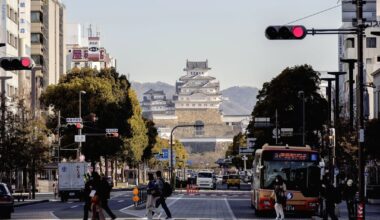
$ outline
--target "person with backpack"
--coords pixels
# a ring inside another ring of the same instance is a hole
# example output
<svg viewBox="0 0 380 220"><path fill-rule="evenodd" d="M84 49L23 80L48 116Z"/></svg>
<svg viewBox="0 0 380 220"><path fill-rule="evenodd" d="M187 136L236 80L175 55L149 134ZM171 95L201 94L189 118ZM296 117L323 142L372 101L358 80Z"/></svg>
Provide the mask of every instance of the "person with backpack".
<svg viewBox="0 0 380 220"><path fill-rule="evenodd" d="M271 196L275 201L274 207L276 212L276 220L282 219L281 220L285 219L283 207L285 205L286 201L285 190L286 192L286 185L280 175L277 175L275 179L274 186L274 190Z"/></svg>
<svg viewBox="0 0 380 220"><path fill-rule="evenodd" d="M156 180L155 182L157 190L158 188L159 194L158 198L156 201L156 208L158 208L160 204L161 205L165 212L167 216L166 219L170 219L172 218L171 213L167 206L165 199L170 196L172 190L170 184L166 183L162 177L161 171L157 171L156 174Z"/></svg>

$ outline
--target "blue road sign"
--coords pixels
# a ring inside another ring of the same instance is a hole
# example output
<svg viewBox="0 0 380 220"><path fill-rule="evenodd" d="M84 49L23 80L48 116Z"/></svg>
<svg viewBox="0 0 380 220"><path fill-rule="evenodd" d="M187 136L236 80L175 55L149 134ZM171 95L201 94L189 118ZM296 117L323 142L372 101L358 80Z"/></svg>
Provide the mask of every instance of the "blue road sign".
<svg viewBox="0 0 380 220"><path fill-rule="evenodd" d="M169 149L162 149L162 155L161 160L169 160Z"/></svg>

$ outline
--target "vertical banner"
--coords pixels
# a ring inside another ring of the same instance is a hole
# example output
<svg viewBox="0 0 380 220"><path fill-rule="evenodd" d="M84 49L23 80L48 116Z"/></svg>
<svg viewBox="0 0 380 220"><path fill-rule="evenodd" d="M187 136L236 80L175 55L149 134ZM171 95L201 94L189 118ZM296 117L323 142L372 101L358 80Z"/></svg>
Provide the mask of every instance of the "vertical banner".
<svg viewBox="0 0 380 220"><path fill-rule="evenodd" d="M0 43L7 43L7 36L6 27L7 9L7 5L6 0L0 0L1 4L1 8L0 15L1 16L0 25L1 29L2 29L0 33Z"/></svg>
<svg viewBox="0 0 380 220"><path fill-rule="evenodd" d="M30 21L30 0L19 0L19 38L26 38L29 34L30 36L30 27L31 25L29 19Z"/></svg>
<svg viewBox="0 0 380 220"><path fill-rule="evenodd" d="M88 60L91 61L99 61L100 56L100 52L99 47L100 47L99 42L99 37L90 37L88 38L89 42L88 55Z"/></svg>

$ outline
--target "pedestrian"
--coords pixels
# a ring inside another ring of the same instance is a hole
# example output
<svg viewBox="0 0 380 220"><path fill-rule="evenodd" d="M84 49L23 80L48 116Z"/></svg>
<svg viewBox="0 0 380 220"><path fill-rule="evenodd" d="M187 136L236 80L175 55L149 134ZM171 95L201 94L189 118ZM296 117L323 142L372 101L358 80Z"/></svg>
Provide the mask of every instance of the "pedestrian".
<svg viewBox="0 0 380 220"><path fill-rule="evenodd" d="M355 211L354 207L355 197L357 189L355 185L354 186L353 181L352 179L348 179L346 185L344 186L343 193L343 197L346 201L347 208L348 212L348 218L351 220L355 219Z"/></svg>
<svg viewBox="0 0 380 220"><path fill-rule="evenodd" d="M325 184L326 188L325 189L325 193L324 197L325 197L326 208L326 212L323 219L326 220L328 219L328 216L330 216L332 220L336 220L338 219L335 213L337 204L339 201L340 193L330 181L326 181Z"/></svg>
<svg viewBox="0 0 380 220"><path fill-rule="evenodd" d="M156 201L156 208L158 208L160 204L161 205L165 212L167 216L166 219L171 219L171 213L167 206L165 199L166 201L166 199L163 194L164 183L164 179L162 177L161 171L157 171L156 174L156 178L157 176L155 183L158 190L159 191L159 195L157 200Z"/></svg>
<svg viewBox="0 0 380 220"><path fill-rule="evenodd" d="M278 175L275 177L274 186L274 190L271 196L275 201L274 207L276 212L276 220L281 220L285 219L283 208L285 206L286 200L285 192L286 190L286 185L280 175Z"/></svg>
<svg viewBox="0 0 380 220"><path fill-rule="evenodd" d="M102 208L101 200L102 202L102 196L104 196L104 189L102 192L101 180L100 175L96 172L94 172L93 175L93 188L90 194L91 198L91 204L92 216L92 220L96 220L97 218L100 220L105 220L105 218Z"/></svg>
<svg viewBox="0 0 380 220"><path fill-rule="evenodd" d="M90 211L91 205L91 199L90 194L93 189L94 189L93 182L93 177L91 176L85 176L87 181L85 182L85 186L83 195L84 203L85 201L84 208L84 213L83 220L87 220L88 218L88 212Z"/></svg>
<svg viewBox="0 0 380 220"><path fill-rule="evenodd" d="M101 181L100 186L99 193L101 205L102 209L112 218L110 219L116 219L116 215L112 212L108 205L108 199L110 199L110 193L112 189L112 187L111 182L110 184L105 176L104 176Z"/></svg>
<svg viewBox="0 0 380 220"><path fill-rule="evenodd" d="M148 173L148 180L149 180L147 188L147 192L146 211L146 215L148 219L152 219L155 212L156 214L157 212L157 211L155 207L156 201L159 197L159 192L155 183L155 181L153 173Z"/></svg>

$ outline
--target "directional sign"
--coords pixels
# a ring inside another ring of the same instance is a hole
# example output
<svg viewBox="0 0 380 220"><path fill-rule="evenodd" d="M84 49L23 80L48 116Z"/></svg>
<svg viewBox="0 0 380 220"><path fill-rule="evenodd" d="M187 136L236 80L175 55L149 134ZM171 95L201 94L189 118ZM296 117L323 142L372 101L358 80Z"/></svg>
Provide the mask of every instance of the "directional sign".
<svg viewBox="0 0 380 220"><path fill-rule="evenodd" d="M116 128L107 128L106 131L106 133L117 133L118 131L118 129Z"/></svg>
<svg viewBox="0 0 380 220"><path fill-rule="evenodd" d="M87 136L83 135L75 135L74 138L75 138L75 142L86 142L86 138L85 137Z"/></svg>
<svg viewBox="0 0 380 220"><path fill-rule="evenodd" d="M164 160L169 160L169 149L162 149L162 157L159 159Z"/></svg>
<svg viewBox="0 0 380 220"><path fill-rule="evenodd" d="M69 123L82 123L82 119L80 118L66 118L66 122Z"/></svg>

